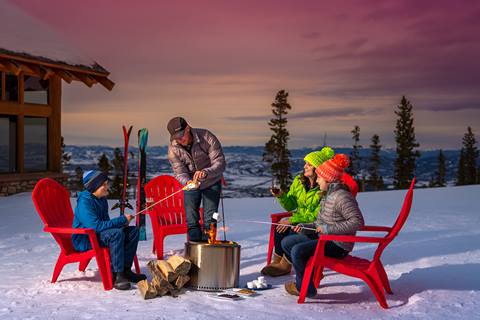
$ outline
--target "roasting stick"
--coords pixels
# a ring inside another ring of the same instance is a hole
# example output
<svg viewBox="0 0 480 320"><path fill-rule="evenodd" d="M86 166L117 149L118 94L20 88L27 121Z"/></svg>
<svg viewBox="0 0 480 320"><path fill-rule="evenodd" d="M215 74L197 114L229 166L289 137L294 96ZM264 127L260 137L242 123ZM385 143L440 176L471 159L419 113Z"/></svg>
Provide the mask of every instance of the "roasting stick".
<svg viewBox="0 0 480 320"><path fill-rule="evenodd" d="M303 226L295 225L284 224L269 222L262 221L246 220L237 220L237 221L254 223L263 224L273 225L280 226L288 227L293 228L297 227L303 229L303 230L318 231L314 228L304 227Z"/></svg>
<svg viewBox="0 0 480 320"><path fill-rule="evenodd" d="M134 217L140 214L142 214L149 209L162 202L173 196L178 193L185 191L191 190L195 188L198 182L193 182L185 186L181 189L167 196L148 206L144 209L132 215Z"/></svg>

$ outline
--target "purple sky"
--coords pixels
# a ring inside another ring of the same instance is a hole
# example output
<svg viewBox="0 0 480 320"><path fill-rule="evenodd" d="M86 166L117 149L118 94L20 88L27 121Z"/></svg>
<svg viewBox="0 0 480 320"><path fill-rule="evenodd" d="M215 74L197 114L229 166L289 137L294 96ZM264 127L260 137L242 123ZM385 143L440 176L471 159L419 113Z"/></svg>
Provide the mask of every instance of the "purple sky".
<svg viewBox="0 0 480 320"><path fill-rule="evenodd" d="M373 134L378 133L384 147L394 147L395 108L403 94L413 103L417 138L422 148L458 148L468 125L480 138L480 2L476 1L171 1L124 1L85 0L79 1L44 0L40 1L14 0L19 7L67 36L79 48L109 70L116 86L111 93L99 86L90 89L80 83L64 84L63 107L63 133L67 144L121 144L121 124L129 124L150 129L150 145L165 145L169 141L165 123L173 116L182 115L194 126L208 128L218 136L224 145L263 145L270 135L266 124L271 115L270 106L277 91L283 89L289 90L292 110L289 116L290 147L321 145L326 132L328 145L347 146L352 144L351 131L356 124L360 126L361 144L368 146Z"/></svg>

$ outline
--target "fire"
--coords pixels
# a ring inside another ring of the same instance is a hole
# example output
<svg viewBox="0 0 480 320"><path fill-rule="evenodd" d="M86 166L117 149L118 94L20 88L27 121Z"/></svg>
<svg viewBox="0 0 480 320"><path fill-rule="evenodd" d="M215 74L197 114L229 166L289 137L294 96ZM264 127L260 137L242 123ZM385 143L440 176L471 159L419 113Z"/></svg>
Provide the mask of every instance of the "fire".
<svg viewBox="0 0 480 320"><path fill-rule="evenodd" d="M208 244L215 244L217 242L216 237L217 230L215 224L213 223L210 224L210 229L208 231Z"/></svg>

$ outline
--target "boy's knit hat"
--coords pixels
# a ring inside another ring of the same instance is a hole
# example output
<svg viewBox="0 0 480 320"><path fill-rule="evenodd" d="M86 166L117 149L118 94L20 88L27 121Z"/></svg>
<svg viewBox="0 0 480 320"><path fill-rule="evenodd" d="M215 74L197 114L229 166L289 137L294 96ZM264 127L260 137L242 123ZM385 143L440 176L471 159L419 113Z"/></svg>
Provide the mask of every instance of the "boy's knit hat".
<svg viewBox="0 0 480 320"><path fill-rule="evenodd" d="M350 162L348 156L344 154L337 154L332 159L325 162L317 168L315 172L319 176L323 178L328 182L340 181L345 169L349 166Z"/></svg>
<svg viewBox="0 0 480 320"><path fill-rule="evenodd" d="M304 160L316 168L320 165L334 156L334 152L332 148L328 147L324 147L319 151L315 151L311 152L305 156Z"/></svg>
<svg viewBox="0 0 480 320"><path fill-rule="evenodd" d="M108 180L108 176L104 173L100 171L96 170L92 170L85 172L83 175L83 182L85 189L92 193L94 193L104 182Z"/></svg>

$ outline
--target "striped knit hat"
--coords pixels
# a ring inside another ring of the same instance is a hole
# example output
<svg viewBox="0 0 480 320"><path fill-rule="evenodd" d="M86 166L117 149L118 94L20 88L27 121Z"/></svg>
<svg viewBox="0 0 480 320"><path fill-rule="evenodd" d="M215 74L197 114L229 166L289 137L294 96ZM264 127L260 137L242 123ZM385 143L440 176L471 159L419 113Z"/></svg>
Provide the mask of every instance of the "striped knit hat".
<svg viewBox="0 0 480 320"><path fill-rule="evenodd" d="M319 176L323 178L328 182L333 182L341 180L341 178L344 172L344 169L348 167L350 163L348 156L344 154L336 154L334 158L325 162L317 168L315 172Z"/></svg>
<svg viewBox="0 0 480 320"><path fill-rule="evenodd" d="M104 182L108 180L108 176L104 173L100 171L96 170L92 170L85 172L83 175L83 182L85 189L92 193L94 193Z"/></svg>
<svg viewBox="0 0 480 320"><path fill-rule="evenodd" d="M317 151L311 152L305 156L304 161L309 163L310 164L315 168L316 168L320 165L334 156L334 150L329 147L325 147L320 150L322 151Z"/></svg>

